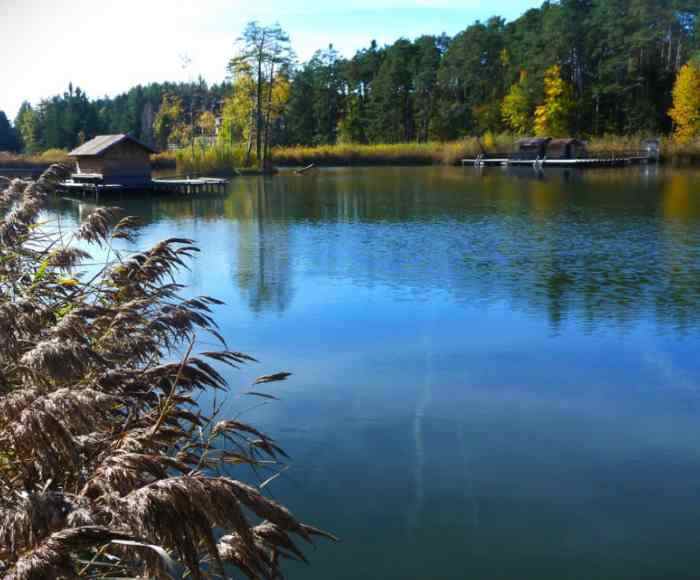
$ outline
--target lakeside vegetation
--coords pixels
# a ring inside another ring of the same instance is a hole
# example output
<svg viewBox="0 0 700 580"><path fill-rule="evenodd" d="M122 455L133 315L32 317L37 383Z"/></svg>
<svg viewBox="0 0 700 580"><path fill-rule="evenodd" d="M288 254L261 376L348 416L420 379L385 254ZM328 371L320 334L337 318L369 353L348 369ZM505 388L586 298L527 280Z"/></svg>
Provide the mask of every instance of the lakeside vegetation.
<svg viewBox="0 0 700 580"><path fill-rule="evenodd" d="M116 208L98 207L71 233L38 221L45 201L70 170L55 164L35 182L0 179L0 329L3 339L0 363L0 572L7 580L68 577L140 577L159 578L225 576L225 566L236 568L249 577L272 579L281 577L282 562L288 558L306 561L293 537L311 542L313 536L333 536L298 521L285 507L263 495L263 489L239 481L249 467L267 477L278 469L285 455L274 441L250 425L222 415L220 404L207 409L195 400L206 391L227 392L224 369L255 361L250 356L230 350L217 332L211 309L220 302L209 297L180 298L183 288L173 278L197 252L190 239L169 238L142 252L120 252L114 247L118 239L134 240L137 223L131 218L118 219ZM195 349L200 332L214 337L220 346L200 353ZM287 379L287 372L257 378L256 385ZM255 389L242 395L266 397Z"/></svg>
<svg viewBox="0 0 700 580"><path fill-rule="evenodd" d="M352 144L276 147L270 152L270 161L273 166L284 167L300 167L312 164L317 166L428 165L459 165L462 159L474 157L485 151L490 154L506 154L512 151L518 135L505 133L494 135L488 133L480 138L471 137L449 142L442 142L374 144ZM182 175L215 175L228 176L238 173L260 173L254 154L246 165L246 149L241 145L214 144L210 146L187 147L155 154L151 158L151 164L154 170L175 170ZM65 150L51 150L38 155L0 153L0 169L42 169L53 163L71 163ZM591 155L612 153L622 155L640 149L640 144L648 135L605 135L587 140L587 150ZM660 140L660 162L679 165L700 163L700 139L684 143L670 137Z"/></svg>

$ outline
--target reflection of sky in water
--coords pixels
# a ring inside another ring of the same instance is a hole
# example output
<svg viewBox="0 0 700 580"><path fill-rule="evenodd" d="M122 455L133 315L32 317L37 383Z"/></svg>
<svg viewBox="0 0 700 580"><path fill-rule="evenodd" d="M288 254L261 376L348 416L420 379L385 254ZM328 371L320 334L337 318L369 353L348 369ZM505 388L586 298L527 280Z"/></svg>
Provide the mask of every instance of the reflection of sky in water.
<svg viewBox="0 0 700 580"><path fill-rule="evenodd" d="M139 247L169 236L193 237L204 251L183 278L196 294L211 294L228 302L215 315L231 347L252 353L264 363L229 375L235 387L257 375L282 369L295 372L291 381L269 387L284 399L243 415L271 430L294 456L294 467L271 485L274 494L290 502L295 512L342 535L344 544L314 551L310 570L293 569L292 578L692 578L699 562L696 546L700 525L700 450L698 336L700 285L700 174L651 168L578 174L546 172L543 180L530 173L439 169L336 169L313 176L233 180L228 197L158 198L144 202L115 201L146 220ZM60 202L63 220L76 219L76 202ZM231 413L255 404L231 397Z"/></svg>

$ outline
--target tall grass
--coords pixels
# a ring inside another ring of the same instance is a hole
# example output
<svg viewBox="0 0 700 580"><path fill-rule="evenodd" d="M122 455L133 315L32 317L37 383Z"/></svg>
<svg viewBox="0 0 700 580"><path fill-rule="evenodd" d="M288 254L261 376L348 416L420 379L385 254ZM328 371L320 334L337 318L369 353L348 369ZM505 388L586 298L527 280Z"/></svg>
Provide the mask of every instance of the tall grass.
<svg viewBox="0 0 700 580"><path fill-rule="evenodd" d="M30 155L13 153L0 151L0 167L17 168L31 168L40 167L44 168L53 163L69 163L68 151L63 149L49 149L41 153Z"/></svg>
<svg viewBox="0 0 700 580"><path fill-rule="evenodd" d="M231 577L225 568L236 567L249 578L277 580L284 558L306 560L293 538L311 541L312 536L328 534L298 521L286 508L263 495L263 490L223 474L249 466L258 471L278 468L284 454L274 441L252 426L201 407L196 399L204 391L228 389L220 370L227 365L236 367L254 359L228 348L218 334L210 307L218 301L205 297L182 299L172 276L198 251L189 239L171 238L141 252L120 253L113 245L120 238L133 239L136 223L128 218L117 220L115 208L97 208L72 235L38 221L46 200L70 170L54 165L36 182L0 179L0 510L0 575L6 579L139 577L158 578L190 578ZM220 346L198 354L194 349L200 331L219 338ZM87 250L114 257L91 275L80 274L92 260ZM258 378L255 385L286 379L288 372ZM246 395L260 397L259 387Z"/></svg>
<svg viewBox="0 0 700 580"><path fill-rule="evenodd" d="M217 144L209 147L204 147L197 145L193 148L183 148L174 152L178 172L201 175L206 174L234 174L237 169L257 165L254 153L246 166L246 149L241 145Z"/></svg>
<svg viewBox="0 0 700 580"><path fill-rule="evenodd" d="M275 148L272 153L273 163L282 166L293 166L313 164L322 165L456 165L463 158L477 155L482 151L476 138L467 138L462 140L450 142L401 143L391 144L342 144L311 147L301 146ZM508 135L498 135L492 137L490 150L494 152L511 151L513 139ZM485 146L484 139L480 145Z"/></svg>

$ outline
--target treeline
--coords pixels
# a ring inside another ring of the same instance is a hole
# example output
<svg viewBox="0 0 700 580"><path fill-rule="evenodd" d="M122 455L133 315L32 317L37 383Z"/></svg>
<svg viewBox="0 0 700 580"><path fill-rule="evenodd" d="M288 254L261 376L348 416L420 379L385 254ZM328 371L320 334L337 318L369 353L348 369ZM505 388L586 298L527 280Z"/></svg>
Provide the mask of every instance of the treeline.
<svg viewBox="0 0 700 580"><path fill-rule="evenodd" d="M159 146L183 143L210 132L228 143L254 142L269 141L274 145L310 145L447 140L490 132L591 135L671 132L672 89L679 70L700 51L700 0L560 0L530 10L510 23L499 17L475 23L453 37L425 35L414 40L400 39L386 47L373 43L347 60L331 47L317 52L308 62L295 66L284 63L263 79L255 78L255 68L231 68L231 84L216 85L160 84L138 87L113 99L90 101L78 89L41 103L35 110L25 104L14 124L24 150L73 146L83 138L102 132L129 132ZM211 117L201 124L197 120L207 111L218 121L213 129Z"/></svg>
<svg viewBox="0 0 700 580"><path fill-rule="evenodd" d="M85 92L71 84L65 94L42 100L35 108L27 102L22 104L14 122L14 128L7 125L3 128L4 113L0 112L0 149L19 150L30 153L56 148L69 149L98 134L128 133L152 145L165 146L167 141L159 142L157 119L162 105L176 99L179 105L178 115L183 126L196 126L197 116L202 111L217 111L224 98L230 91L230 85L224 84L209 86L201 77L196 83L152 83L146 86L139 85L113 98L89 99ZM169 127L163 127L170 134Z"/></svg>
<svg viewBox="0 0 700 580"><path fill-rule="evenodd" d="M700 10L699 0L565 0L545 3L507 24L501 17L475 23L451 39L444 36L424 36L413 41L400 39L387 48L373 45L344 61L331 48L320 52L293 75L288 112L288 142L294 144L325 144L340 141L367 142L389 142L436 139L445 140L492 131L536 132L535 121L540 121L544 130L588 135L637 132L666 133L672 128L667 113L672 103L672 89L677 72L700 48L697 21Z"/></svg>

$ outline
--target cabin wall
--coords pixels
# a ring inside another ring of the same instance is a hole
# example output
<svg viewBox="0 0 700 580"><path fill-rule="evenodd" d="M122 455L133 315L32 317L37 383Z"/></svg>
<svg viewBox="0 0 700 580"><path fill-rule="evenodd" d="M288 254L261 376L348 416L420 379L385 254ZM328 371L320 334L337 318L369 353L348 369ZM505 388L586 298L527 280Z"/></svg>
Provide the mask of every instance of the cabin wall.
<svg viewBox="0 0 700 580"><path fill-rule="evenodd" d="M120 184L130 186L146 185L150 183L151 177L150 153L138 145L127 141L118 144L110 148L100 156L89 156L77 158L78 173L99 173L103 175L103 183L108 184Z"/></svg>

